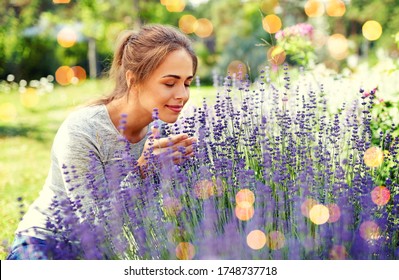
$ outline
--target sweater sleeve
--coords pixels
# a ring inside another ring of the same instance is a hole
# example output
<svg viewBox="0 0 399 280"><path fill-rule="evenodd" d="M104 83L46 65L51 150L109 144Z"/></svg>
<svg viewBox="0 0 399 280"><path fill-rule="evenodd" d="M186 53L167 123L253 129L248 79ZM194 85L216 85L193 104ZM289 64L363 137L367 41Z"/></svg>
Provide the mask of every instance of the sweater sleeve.
<svg viewBox="0 0 399 280"><path fill-rule="evenodd" d="M106 178L103 163L101 159L101 150L100 139L97 139L95 131L91 128L89 123L78 122L72 119L61 126L54 140L52 151L52 160L51 175L48 179L52 187L57 198L61 200L65 199L72 203L75 211L81 219L87 218L93 213L98 211L100 196L104 196L107 186Z"/></svg>

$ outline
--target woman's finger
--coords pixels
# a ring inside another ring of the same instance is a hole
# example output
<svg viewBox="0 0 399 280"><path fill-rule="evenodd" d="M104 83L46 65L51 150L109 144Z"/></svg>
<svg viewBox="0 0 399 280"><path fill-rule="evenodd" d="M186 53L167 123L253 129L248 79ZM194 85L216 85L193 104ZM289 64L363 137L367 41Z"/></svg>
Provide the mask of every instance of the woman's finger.
<svg viewBox="0 0 399 280"><path fill-rule="evenodd" d="M180 142L189 138L189 136L188 135L184 133L184 134L173 135L168 137L158 139L154 141L154 147L162 148L167 147L171 147L176 144Z"/></svg>

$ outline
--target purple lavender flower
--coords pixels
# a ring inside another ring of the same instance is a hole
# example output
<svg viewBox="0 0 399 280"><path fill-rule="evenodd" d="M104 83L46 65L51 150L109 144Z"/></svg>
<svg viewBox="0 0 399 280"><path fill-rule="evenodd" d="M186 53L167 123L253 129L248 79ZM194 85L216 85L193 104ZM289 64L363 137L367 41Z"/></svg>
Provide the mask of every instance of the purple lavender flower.
<svg viewBox="0 0 399 280"><path fill-rule="evenodd" d="M210 105L206 100L173 124L159 124L157 110L152 114L156 124L166 135L185 132L200 139L195 147L195 156L177 165L163 157L147 156L151 169L151 176L141 177L128 143L117 154L118 161L106 168L106 182L97 176L98 167L94 159L83 185L74 184L74 167L63 166L63 171L68 177L68 187L71 192L79 188L91 190L89 196L97 203L83 212L82 205L87 197L76 196L64 201L53 200L54 219L47 222L48 228L63 240L54 246L56 252L66 251L58 258L105 259L179 259L183 256L196 259L394 259L398 257L397 247L399 238L397 234L399 190L397 176L399 139L385 134L385 149L391 154L390 167L371 170L363 162L363 152L371 146L370 109L373 93L348 106L342 105L336 113L328 111L325 87L308 82L303 71L299 80L292 79L285 64L284 83L274 83L267 68L263 70L254 87L244 76L234 82L233 77L226 77L224 85L218 89L215 102ZM391 198L385 206L374 205L369 194L377 183L386 185L391 191ZM248 234L257 229L264 231L264 244L257 249L248 245ZM313 29L304 24L275 35L285 37L292 33L310 37ZM239 206L235 195L242 189L252 190L254 201ZM318 217L312 209L317 205L321 209L328 209L327 217ZM379 233L367 239L367 232Z"/></svg>

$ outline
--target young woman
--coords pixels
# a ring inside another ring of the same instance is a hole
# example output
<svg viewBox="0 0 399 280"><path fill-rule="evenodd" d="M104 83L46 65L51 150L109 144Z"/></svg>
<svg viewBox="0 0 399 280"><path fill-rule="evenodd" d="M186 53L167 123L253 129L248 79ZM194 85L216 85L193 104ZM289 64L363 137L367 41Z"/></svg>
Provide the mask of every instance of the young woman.
<svg viewBox="0 0 399 280"><path fill-rule="evenodd" d="M86 187L78 187L79 183L84 184L85 176L90 169L104 185L108 180L106 170L108 165L114 163L117 152L124 149L127 141L120 141L121 135L127 140L142 176L146 176L148 154L159 155L167 153L177 163L187 156L191 156L196 139L185 134L172 135L166 138L152 136L159 135L159 131L151 127L154 109L158 110L158 119L169 124L175 122L189 98L189 87L197 70L197 59L189 39L175 28L161 25L147 25L138 32L129 32L123 35L114 55L111 74L115 81L115 87L111 94L105 98L98 100L91 105L79 109L70 114L59 129L55 137L51 153L51 164L48 176L41 192L22 219L16 231L16 236L10 253L7 259L49 259L48 246L52 239L52 233L47 224L54 212L53 197L60 201L79 198L82 213L86 213L95 206L96 201L90 198L90 190ZM75 183L73 188L69 184L72 179ZM117 129L122 122L124 130ZM57 252L50 252L52 256L58 256Z"/></svg>

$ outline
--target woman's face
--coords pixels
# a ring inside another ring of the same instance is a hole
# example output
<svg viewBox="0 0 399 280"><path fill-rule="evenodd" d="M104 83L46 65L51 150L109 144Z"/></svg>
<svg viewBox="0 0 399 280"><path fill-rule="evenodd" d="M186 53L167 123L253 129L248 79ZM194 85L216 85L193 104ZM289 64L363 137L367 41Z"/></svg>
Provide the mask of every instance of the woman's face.
<svg viewBox="0 0 399 280"><path fill-rule="evenodd" d="M159 114L159 119L168 123L172 123L176 121L179 115L189 98L189 87L193 79L193 62L189 54L183 49L174 51L167 55L165 59L153 73L139 86L137 94L139 104L143 110L152 115L153 109L157 107Z"/></svg>

